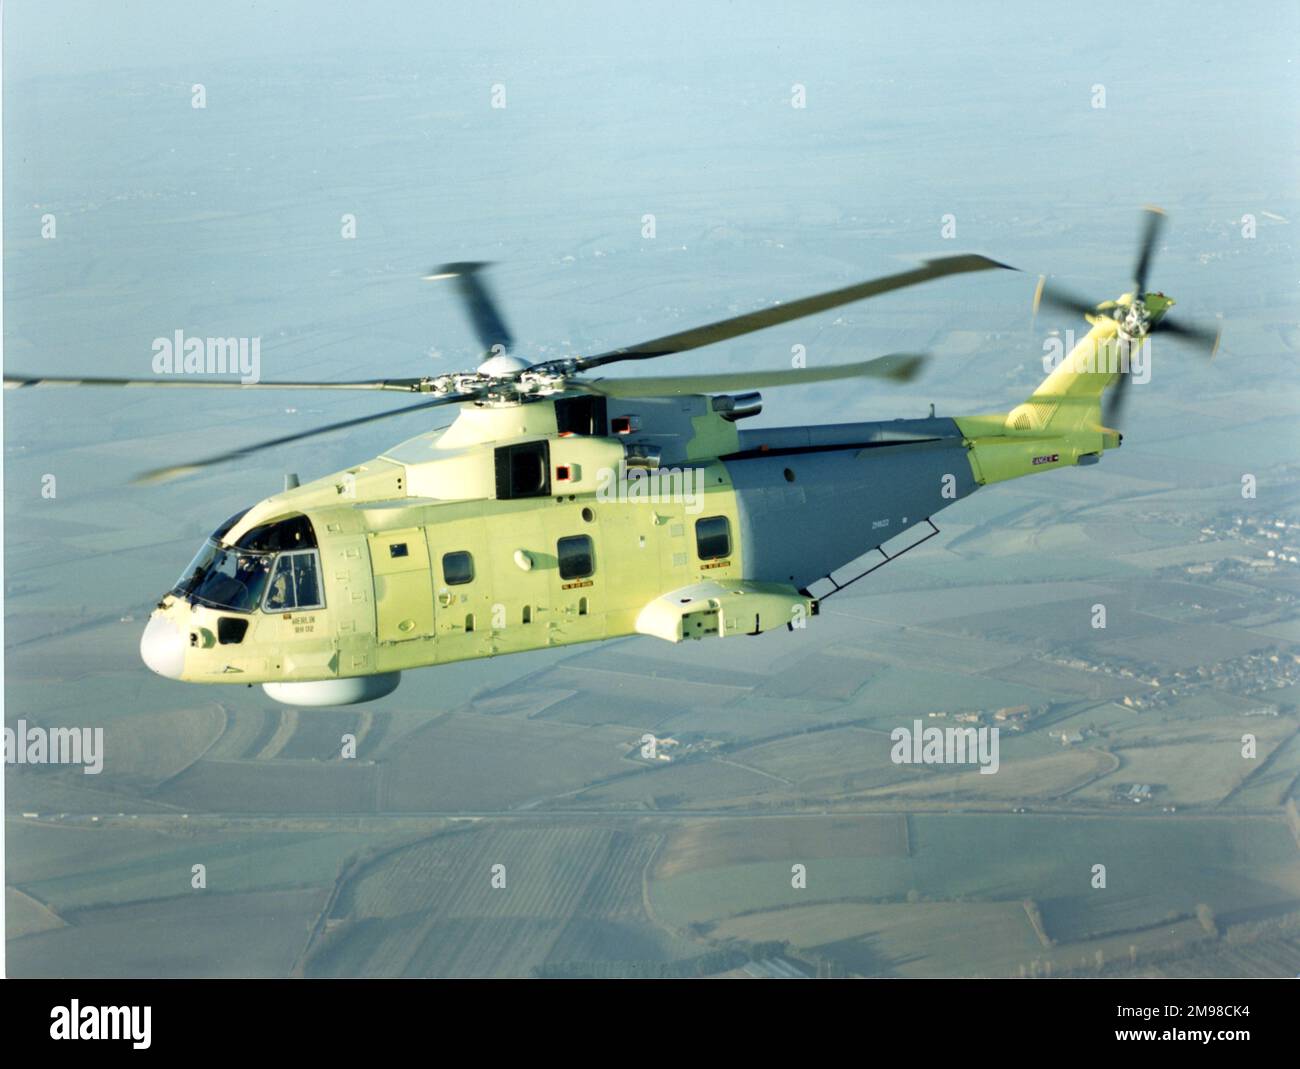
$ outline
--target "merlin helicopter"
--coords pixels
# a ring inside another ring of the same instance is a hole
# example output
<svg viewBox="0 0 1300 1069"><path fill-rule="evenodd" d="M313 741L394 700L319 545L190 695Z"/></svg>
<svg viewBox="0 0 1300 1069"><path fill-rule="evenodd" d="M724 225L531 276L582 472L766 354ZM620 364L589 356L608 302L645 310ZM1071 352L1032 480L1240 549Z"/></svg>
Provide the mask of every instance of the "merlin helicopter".
<svg viewBox="0 0 1300 1069"><path fill-rule="evenodd" d="M1214 350L1218 333L1169 319L1173 299L1146 287L1162 216L1148 211L1131 292L1097 306L1041 281L1034 302L1084 316L1091 328L1025 402L1004 413L745 430L740 424L761 411L760 389L841 380L910 381L926 358L905 352L849 364L746 373L617 378L590 375L610 365L678 354L926 281L1007 267L977 254L937 258L910 270L605 352L530 363L510 353L513 339L474 262L445 265L428 277L453 279L487 357L474 371L420 378L341 382L260 382L5 376L6 387L68 385L371 390L411 395L412 404L225 451L142 477L167 478L316 436L414 412L459 409L451 425L426 431L362 463L270 496L220 523L153 612L140 642L143 662L160 676L192 683L261 685L272 699L297 706L336 706L381 698L396 689L403 671L471 659L641 634L671 642L805 627L827 597L938 533L933 516L983 486L1066 467L1094 464L1120 444L1119 415L1132 375L1131 352L1159 330Z"/></svg>

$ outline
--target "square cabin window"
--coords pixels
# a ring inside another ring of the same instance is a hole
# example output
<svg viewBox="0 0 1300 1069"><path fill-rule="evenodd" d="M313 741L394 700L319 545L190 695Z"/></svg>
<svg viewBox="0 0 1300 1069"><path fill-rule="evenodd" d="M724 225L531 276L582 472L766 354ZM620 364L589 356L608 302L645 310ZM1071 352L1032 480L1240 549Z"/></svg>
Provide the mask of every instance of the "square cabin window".
<svg viewBox="0 0 1300 1069"><path fill-rule="evenodd" d="M713 560L728 557L731 552L731 542L729 522L726 516L703 517L696 522L697 553L700 560Z"/></svg>
<svg viewBox="0 0 1300 1069"><path fill-rule="evenodd" d="M472 555L465 550L444 554L442 563L445 583L449 585L460 585L470 583L474 578L474 571Z"/></svg>
<svg viewBox="0 0 1300 1069"><path fill-rule="evenodd" d="M592 540L587 534L560 538L557 543L557 554L561 580L567 580L584 578L594 574L594 552Z"/></svg>

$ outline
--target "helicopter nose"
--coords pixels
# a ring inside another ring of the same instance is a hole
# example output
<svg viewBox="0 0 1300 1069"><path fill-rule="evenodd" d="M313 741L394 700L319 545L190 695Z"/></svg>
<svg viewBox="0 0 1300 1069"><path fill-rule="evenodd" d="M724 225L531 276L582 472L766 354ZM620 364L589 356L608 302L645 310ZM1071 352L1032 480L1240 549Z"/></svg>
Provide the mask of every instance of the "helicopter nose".
<svg viewBox="0 0 1300 1069"><path fill-rule="evenodd" d="M185 637L172 621L166 617L154 612L150 619L140 641L140 654L146 666L159 675L173 679L180 679L183 670L185 651Z"/></svg>

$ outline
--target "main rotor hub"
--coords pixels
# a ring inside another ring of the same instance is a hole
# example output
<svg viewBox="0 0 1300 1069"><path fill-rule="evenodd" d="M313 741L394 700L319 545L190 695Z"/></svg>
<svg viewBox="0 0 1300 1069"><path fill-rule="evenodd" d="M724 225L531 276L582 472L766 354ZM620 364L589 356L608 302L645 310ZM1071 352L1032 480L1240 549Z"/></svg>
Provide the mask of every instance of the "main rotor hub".
<svg viewBox="0 0 1300 1069"><path fill-rule="evenodd" d="M503 353L496 353L481 363L476 369L478 374L490 379L509 377L514 378L530 368L530 364L521 358Z"/></svg>

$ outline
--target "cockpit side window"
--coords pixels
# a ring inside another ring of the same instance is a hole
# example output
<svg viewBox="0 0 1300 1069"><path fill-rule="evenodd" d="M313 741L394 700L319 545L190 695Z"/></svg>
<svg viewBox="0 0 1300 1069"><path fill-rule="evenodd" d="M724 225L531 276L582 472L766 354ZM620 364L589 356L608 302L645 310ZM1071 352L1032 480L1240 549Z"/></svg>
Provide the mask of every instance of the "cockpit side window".
<svg viewBox="0 0 1300 1069"><path fill-rule="evenodd" d="M319 577L319 553L313 549L280 554L266 591L263 607L266 612L275 613L298 611L323 607Z"/></svg>
<svg viewBox="0 0 1300 1069"><path fill-rule="evenodd" d="M254 612L261 601L271 570L271 558L267 555L226 548L209 539L201 549L172 590L178 596L209 607L244 612Z"/></svg>
<svg viewBox="0 0 1300 1069"><path fill-rule="evenodd" d="M306 515L295 514L253 527L230 546L222 539L241 522L248 509L229 518L204 545L173 588L172 593L199 605L245 613L255 612L259 607L276 612L323 607L319 556L314 528Z"/></svg>

